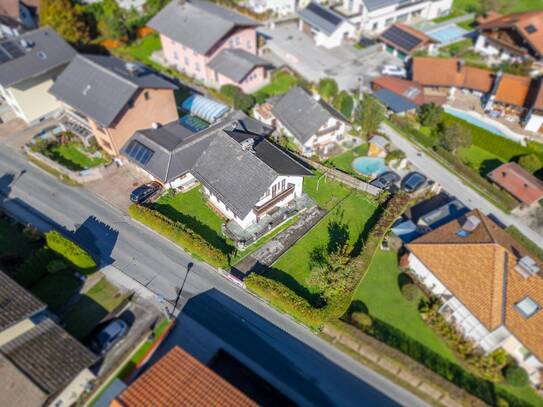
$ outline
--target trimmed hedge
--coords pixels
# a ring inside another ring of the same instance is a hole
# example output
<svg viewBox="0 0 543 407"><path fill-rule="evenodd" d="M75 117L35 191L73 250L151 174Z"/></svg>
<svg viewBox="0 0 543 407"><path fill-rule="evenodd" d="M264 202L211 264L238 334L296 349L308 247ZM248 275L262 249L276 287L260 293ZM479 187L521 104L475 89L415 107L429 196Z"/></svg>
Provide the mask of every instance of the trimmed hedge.
<svg viewBox="0 0 543 407"><path fill-rule="evenodd" d="M47 267L52 262L58 259L58 255L49 248L41 248L34 253L28 258L18 267L13 276L16 281L25 288L29 288L35 284L48 273Z"/></svg>
<svg viewBox="0 0 543 407"><path fill-rule="evenodd" d="M529 384L529 378L528 374L524 368L514 365L508 365L504 370L504 376L507 383L513 386L517 387L521 387Z"/></svg>
<svg viewBox="0 0 543 407"><path fill-rule="evenodd" d="M229 260L228 256L205 240L204 238L181 222L176 222L156 211L144 206L133 204L128 208L128 213L131 217L147 226L176 243L195 256L216 267L226 268L229 264Z"/></svg>
<svg viewBox="0 0 543 407"><path fill-rule="evenodd" d="M45 234L46 243L49 248L63 257L74 267L79 271L86 274L94 272L96 270L97 266L94 260L88 253L76 244L56 231L51 231Z"/></svg>

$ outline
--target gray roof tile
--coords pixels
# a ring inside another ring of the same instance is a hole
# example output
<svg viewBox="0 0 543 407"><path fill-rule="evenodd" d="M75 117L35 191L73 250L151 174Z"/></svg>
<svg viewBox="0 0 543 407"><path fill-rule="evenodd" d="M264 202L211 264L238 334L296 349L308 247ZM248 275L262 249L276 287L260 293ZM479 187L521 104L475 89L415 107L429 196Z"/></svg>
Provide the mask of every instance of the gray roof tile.
<svg viewBox="0 0 543 407"><path fill-rule="evenodd" d="M48 27L38 29L28 32L19 37L13 38L6 41L2 41L0 45L11 42L10 47L14 47L18 49L17 53L23 55L2 63L0 63L0 85L7 87L15 85L23 81L43 74L70 62L77 52L53 30ZM30 48L26 48L21 45L21 40L26 40Z"/></svg>
<svg viewBox="0 0 543 407"><path fill-rule="evenodd" d="M189 0L182 3L177 0L173 0L160 11L147 25L158 32L202 54L206 54L214 47L216 43L237 26L259 26L257 22L236 12L204 0Z"/></svg>
<svg viewBox="0 0 543 407"><path fill-rule="evenodd" d="M209 68L231 79L235 82L240 83L256 66L268 66L270 63L256 55L250 53L242 49L224 49L214 57L208 64Z"/></svg>
<svg viewBox="0 0 543 407"><path fill-rule="evenodd" d="M49 91L52 94L60 100L94 120L104 127L109 127L124 109L127 104L136 94L140 89L177 89L177 86L150 69L139 65L136 73L132 73L128 70L126 62L116 57L97 55L77 55L58 78Z"/></svg>
<svg viewBox="0 0 543 407"><path fill-rule="evenodd" d="M303 144L307 142L330 118L335 118L342 121L348 122L342 115L321 99L316 101L306 90L299 87L293 87L290 91L277 100L272 109L272 114Z"/></svg>
<svg viewBox="0 0 543 407"><path fill-rule="evenodd" d="M376 10L394 5L405 2L401 0L362 0L367 9L371 12Z"/></svg>
<svg viewBox="0 0 543 407"><path fill-rule="evenodd" d="M305 22L317 29L329 35L333 34L336 30L345 20L339 15L330 9L315 2L310 2L307 7L298 12L299 17Z"/></svg>
<svg viewBox="0 0 543 407"><path fill-rule="evenodd" d="M0 270L0 332L46 309L46 305L39 300Z"/></svg>
<svg viewBox="0 0 543 407"><path fill-rule="evenodd" d="M384 88L380 89L372 94L378 99L389 109L396 113L400 113L415 109L417 108L417 105L409 99L408 99L389 90Z"/></svg>

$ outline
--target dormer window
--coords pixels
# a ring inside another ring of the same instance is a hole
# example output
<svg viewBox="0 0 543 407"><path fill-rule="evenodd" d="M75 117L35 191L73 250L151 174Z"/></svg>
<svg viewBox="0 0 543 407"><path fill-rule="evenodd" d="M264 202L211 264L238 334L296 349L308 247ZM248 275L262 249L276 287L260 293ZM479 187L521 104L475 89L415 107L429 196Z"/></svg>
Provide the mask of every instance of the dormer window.
<svg viewBox="0 0 543 407"><path fill-rule="evenodd" d="M529 318L539 311L541 308L539 304L535 302L532 298L528 297L525 297L524 299L519 302L515 304L515 306L518 312L525 318Z"/></svg>

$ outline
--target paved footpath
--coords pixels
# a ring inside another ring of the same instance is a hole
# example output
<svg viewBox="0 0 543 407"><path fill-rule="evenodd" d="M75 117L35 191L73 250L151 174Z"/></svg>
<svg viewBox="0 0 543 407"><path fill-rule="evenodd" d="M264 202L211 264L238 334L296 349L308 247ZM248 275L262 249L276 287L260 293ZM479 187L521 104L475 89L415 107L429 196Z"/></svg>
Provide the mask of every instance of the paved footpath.
<svg viewBox="0 0 543 407"><path fill-rule="evenodd" d="M470 208L478 208L488 215L492 215L500 222L506 226L513 225L519 229L525 236L541 247L543 247L543 236L535 231L523 222L518 217L506 213L492 204L448 170L432 158L422 153L409 141L388 125L384 124L381 127L382 131L387 135L392 143L405 152L408 159L417 169L442 186L450 194L457 198Z"/></svg>

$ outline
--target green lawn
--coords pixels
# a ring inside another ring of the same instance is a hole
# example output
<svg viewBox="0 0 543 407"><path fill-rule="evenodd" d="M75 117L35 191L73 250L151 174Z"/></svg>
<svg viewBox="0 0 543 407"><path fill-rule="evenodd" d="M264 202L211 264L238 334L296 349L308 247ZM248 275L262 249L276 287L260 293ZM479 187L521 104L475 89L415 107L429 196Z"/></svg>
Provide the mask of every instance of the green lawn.
<svg viewBox="0 0 543 407"><path fill-rule="evenodd" d="M86 337L101 320L122 303L127 295L119 293L116 287L109 283L106 278L102 278L86 293L81 295L80 299L67 310L61 317L66 324L66 330L78 339L82 339Z"/></svg>
<svg viewBox="0 0 543 407"><path fill-rule="evenodd" d="M328 226L334 222L348 225L348 241L352 246L357 242L361 235L367 233L367 224L377 210L377 205L363 194L358 192L353 192L337 206L299 241L293 246L275 263L266 276L281 282L306 298L317 293L316 287L307 287L306 281L310 274L310 256L312 251L319 246L327 244L330 240Z"/></svg>
<svg viewBox="0 0 543 407"><path fill-rule="evenodd" d="M99 157L91 157L82 151L82 146L78 143L71 142L64 144L54 144L49 147L43 152L46 156L73 171L80 171L94 167L95 167L106 162L105 158Z"/></svg>
<svg viewBox="0 0 543 407"><path fill-rule="evenodd" d="M484 176L504 162L500 158L484 149L475 145L469 146L471 147L460 149L457 154L458 156L464 163Z"/></svg>
<svg viewBox="0 0 543 407"><path fill-rule="evenodd" d="M261 102L270 97L271 96L280 95L285 93L298 82L298 79L293 75L283 71L279 71L274 74L270 83L254 93L256 99Z"/></svg>
<svg viewBox="0 0 543 407"><path fill-rule="evenodd" d="M150 57L152 53L161 49L161 45L159 35L155 33L147 36L143 38L138 40L131 44L118 50L121 53L125 53L130 55L134 58L143 62L150 61Z"/></svg>
<svg viewBox="0 0 543 407"><path fill-rule="evenodd" d="M59 272L57 273L47 275L41 279L31 288L31 292L46 304L54 311L58 310L61 307L78 291L82 284L83 283L70 272Z"/></svg>
<svg viewBox="0 0 543 407"><path fill-rule="evenodd" d="M510 13L542 9L542 4L540 0L516 0L514 1L502 1L503 7L499 11L503 13ZM480 10L481 6L481 0L454 0L451 15L456 16Z"/></svg>
<svg viewBox="0 0 543 407"><path fill-rule="evenodd" d="M410 303L404 298L400 290L398 280L400 272L397 265L397 256L395 251L377 251L377 252L367 273L357 290L354 299L362 302L367 308L370 315L402 331L430 349L452 361L456 360L453 353L447 346L426 324L421 318L417 308L417 302Z"/></svg>
<svg viewBox="0 0 543 407"><path fill-rule="evenodd" d="M153 206L154 209L171 219L183 223L200 235L211 244L225 253L232 253L232 247L231 242L222 235L221 226L225 221L216 212L211 209L203 195L200 186L191 190L190 191L173 195L164 195L157 200Z"/></svg>
<svg viewBox="0 0 543 407"><path fill-rule="evenodd" d="M349 188L338 182L323 175L322 173L316 172L314 176L305 178L304 181L303 188L304 192L314 200L320 208L329 210L336 206L336 205L352 191Z"/></svg>
<svg viewBox="0 0 543 407"><path fill-rule="evenodd" d="M348 174L355 176L359 176L360 174L353 170L352 161L357 157L362 156L366 156L368 151L368 144L364 144L352 149L347 151L329 160L332 166Z"/></svg>

